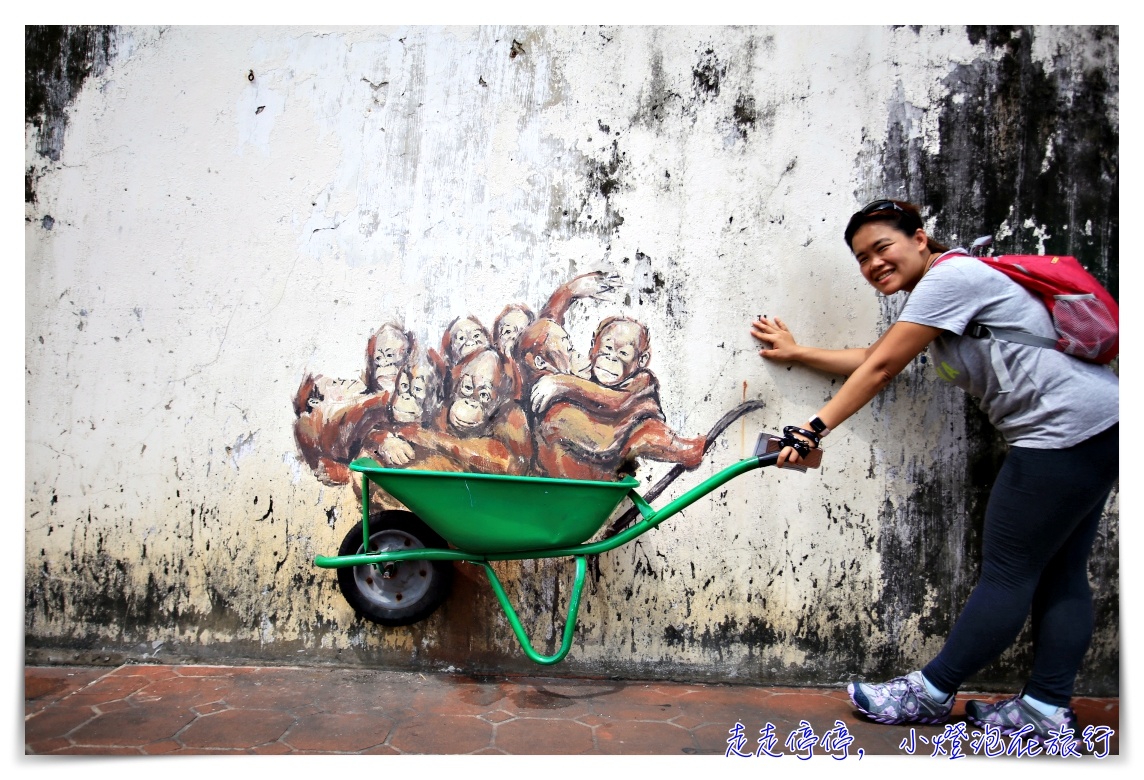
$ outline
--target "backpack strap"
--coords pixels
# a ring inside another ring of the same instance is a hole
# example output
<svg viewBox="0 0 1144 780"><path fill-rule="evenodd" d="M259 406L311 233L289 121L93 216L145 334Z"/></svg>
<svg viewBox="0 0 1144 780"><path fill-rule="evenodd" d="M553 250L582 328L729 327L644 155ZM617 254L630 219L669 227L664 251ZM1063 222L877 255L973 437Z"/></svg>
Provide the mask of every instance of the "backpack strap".
<svg viewBox="0 0 1144 780"><path fill-rule="evenodd" d="M988 326L978 322L971 322L964 333L974 338L985 338L990 337L1005 341L1014 342L1036 347L1058 350L1058 340L1050 338L1039 336L1022 331Z"/></svg>
<svg viewBox="0 0 1144 780"><path fill-rule="evenodd" d="M1004 362L998 342L1003 341L1013 342L1035 347L1058 350L1057 340L1028 333L1023 331L989 326L977 321L970 321L964 335L977 339L988 338L992 340L989 346L990 362L998 381L1000 393L1009 393L1013 388L1014 383ZM949 258L962 256L971 257L963 248L958 247L945 252L934 261L933 266Z"/></svg>
<svg viewBox="0 0 1144 780"><path fill-rule="evenodd" d="M954 257L972 257L963 247L955 247L942 253L936 258L932 260L931 267L935 266L947 259Z"/></svg>
<svg viewBox="0 0 1144 780"><path fill-rule="evenodd" d="M1022 331L988 326L982 323L974 321L969 324L964 334L974 338L992 338L1042 348L1059 350L1058 339L1039 336ZM962 247L957 247L942 254L934 261L933 266L948 258L961 256L972 257Z"/></svg>
<svg viewBox="0 0 1144 780"><path fill-rule="evenodd" d="M990 362L998 381L999 393L1008 393L1013 389L1014 383L1004 362L999 346L1000 340L1025 344L1030 346L1053 349L1057 349L1057 341L1016 330L989 327L977 322L971 322L965 331L965 335L975 338L990 338L989 350Z"/></svg>
<svg viewBox="0 0 1144 780"><path fill-rule="evenodd" d="M1000 348L1000 342L996 339L991 339L989 343L989 352L990 362L998 382L998 392L1001 394L1009 393L1014 387L1014 383L1002 356Z"/></svg>

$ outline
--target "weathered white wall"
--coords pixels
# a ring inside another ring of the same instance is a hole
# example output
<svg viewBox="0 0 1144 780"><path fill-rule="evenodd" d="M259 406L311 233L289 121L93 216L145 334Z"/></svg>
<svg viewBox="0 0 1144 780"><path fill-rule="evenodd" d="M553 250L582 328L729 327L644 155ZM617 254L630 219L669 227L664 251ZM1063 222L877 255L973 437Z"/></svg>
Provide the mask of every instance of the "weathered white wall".
<svg viewBox="0 0 1144 780"><path fill-rule="evenodd" d="M626 312L648 324L667 422L688 434L700 433L743 399L761 398L767 406L732 426L700 468L678 480L658 504L750 452L757 432L803 420L839 387L837 378L762 362L747 329L756 314L782 316L801 341L840 347L870 343L895 310L864 285L840 237L847 215L886 187L897 127L919 158L940 153L939 108L956 101L948 77L1000 55L959 28L174 28L116 29L113 57L73 95L56 159L37 148L43 132L29 124L26 153L34 194L26 206L26 639L30 649L200 657L529 669L479 572L461 568L453 598L425 624L391 631L357 622L337 591L335 573L311 566L316 554L332 554L358 514L352 489L323 487L296 455L291 398L305 370L341 377L359 375L368 333L394 315L431 345L455 316L472 312L487 324L511 300L539 307L556 286L581 272L610 266L626 278L625 298L574 305L568 329L583 350L602 316ZM972 439L984 440L963 400L919 364L832 438L820 474L756 472L737 479L637 542L605 555L584 600L576 644L560 671L822 683L929 659L973 581L973 502L965 485ZM572 566L550 561L500 566L531 630L541 641L558 633ZM1045 68L1116 67L1116 47L1073 28L1037 28L1030 61ZM1095 590L1116 609L1116 501L1097 551ZM1095 687L1117 678L1118 628L1104 624L1094 644ZM918 599L893 593L913 569L931 572ZM667 466L648 462L639 476L650 485ZM992 679L1019 673L1001 664Z"/></svg>

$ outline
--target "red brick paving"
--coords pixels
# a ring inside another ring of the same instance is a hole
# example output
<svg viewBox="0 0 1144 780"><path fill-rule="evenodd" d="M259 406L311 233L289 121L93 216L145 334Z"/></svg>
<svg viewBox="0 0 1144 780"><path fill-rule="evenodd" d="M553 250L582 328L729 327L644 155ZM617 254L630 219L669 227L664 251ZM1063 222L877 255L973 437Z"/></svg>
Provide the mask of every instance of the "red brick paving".
<svg viewBox="0 0 1144 780"><path fill-rule="evenodd" d="M656 722L620 720L600 726L595 729L599 752L608 755L683 755L685 749L694 749L696 745L691 731L667 722Z"/></svg>
<svg viewBox="0 0 1144 780"><path fill-rule="evenodd" d="M118 709L111 712L100 714L78 728L68 732L67 736L74 739L77 745L139 747L158 741L171 738L197 719L191 711L155 713L148 712L146 707L133 707L125 710Z"/></svg>
<svg viewBox="0 0 1144 780"><path fill-rule="evenodd" d="M582 755L591 754L595 747L593 729L588 725L563 719L520 718L498 724L494 746L501 752L511 755Z"/></svg>
<svg viewBox="0 0 1144 780"><path fill-rule="evenodd" d="M476 716L461 716L449 714L447 708L439 708L434 711L427 711L395 726L387 744L404 753L443 755L474 753L491 745L496 726L480 719Z"/></svg>
<svg viewBox="0 0 1144 780"><path fill-rule="evenodd" d="M162 755L179 751L184 747L176 740L167 740L148 744L142 748L143 752L148 755Z"/></svg>
<svg viewBox="0 0 1144 780"><path fill-rule="evenodd" d="M280 741L299 751L354 753L385 743L393 728L395 722L381 715L367 716L360 714L338 714L322 713L302 716Z"/></svg>
<svg viewBox="0 0 1144 780"><path fill-rule="evenodd" d="M198 717L184 729L171 732L168 736L172 736L189 747L240 749L280 741L287 731L295 723L295 718L287 712L251 709L232 709Z"/></svg>
<svg viewBox="0 0 1144 780"><path fill-rule="evenodd" d="M771 750L792 757L812 749L815 756L904 755L903 743L913 737L916 756L931 756L946 726L883 726L857 716L842 689L770 688L736 685L542 678L488 678L361 669L155 665L108 668L74 667L25 667L25 753L63 755L395 754L626 755L727 755L732 727L741 724L741 753L754 753L765 728L776 737ZM1113 733L1106 745L1096 746L1111 755L1119 755L1119 698L1079 698L1073 701L1081 726L1107 726ZM965 694L960 694L952 726L977 730L963 721ZM811 749L797 743L803 727L818 740ZM842 739L831 745L822 741L830 731Z"/></svg>

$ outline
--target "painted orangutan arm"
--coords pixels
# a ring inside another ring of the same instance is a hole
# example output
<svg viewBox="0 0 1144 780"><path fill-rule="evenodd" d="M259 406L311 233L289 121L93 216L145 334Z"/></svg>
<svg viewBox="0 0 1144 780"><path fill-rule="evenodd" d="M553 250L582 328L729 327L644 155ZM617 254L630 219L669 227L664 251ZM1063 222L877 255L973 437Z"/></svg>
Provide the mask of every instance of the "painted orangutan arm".
<svg viewBox="0 0 1144 780"><path fill-rule="evenodd" d="M553 293L539 315L540 319L550 319L563 325L565 315L572 302L580 298L602 299L605 294L619 287L622 281L619 274L613 272L595 271L578 276L558 288Z"/></svg>
<svg viewBox="0 0 1144 780"><path fill-rule="evenodd" d="M374 423L379 403L383 412L385 399L373 400L366 402L334 408L333 413L327 417L328 410L320 406L299 417L295 423L295 440L304 459L321 483L332 486L350 483L352 476L347 464L357 451L365 434Z"/></svg>
<svg viewBox="0 0 1144 780"><path fill-rule="evenodd" d="M353 476L351 470L345 464L324 456L319 458L319 465L315 472L317 478L324 484L332 486L349 484Z"/></svg>
<svg viewBox="0 0 1144 780"><path fill-rule="evenodd" d="M362 447L363 455L375 458L384 466L401 467L408 465L415 457L415 453L410 443L387 427L375 427L366 437Z"/></svg>
<svg viewBox="0 0 1144 780"><path fill-rule="evenodd" d="M347 463L360 452L364 439L373 428L387 419L388 392L369 395L341 404L324 414L319 439L321 453L333 459Z"/></svg>
<svg viewBox="0 0 1144 780"><path fill-rule="evenodd" d="M294 435L298 450L309 467L316 471L319 466L319 460L321 456L319 440L321 429L321 420L320 411L312 410L296 418L294 426Z"/></svg>
<svg viewBox="0 0 1144 780"><path fill-rule="evenodd" d="M650 373L644 372L634 376L619 390L602 385L596 382L568 374L548 375L539 378L533 388L531 398L533 409L536 414L542 414L555 400L568 400L595 414L607 416L615 415L626 416L638 405L645 402L654 403L658 409L658 383Z"/></svg>
<svg viewBox="0 0 1144 780"><path fill-rule="evenodd" d="M458 437L446 432L412 426L406 426L398 431L401 436L414 444L447 456L461 464L472 466L475 470L488 473L519 475L526 473L532 455L532 444L527 423L522 411L517 407L506 415L506 420L496 422L490 431L494 435L486 436Z"/></svg>

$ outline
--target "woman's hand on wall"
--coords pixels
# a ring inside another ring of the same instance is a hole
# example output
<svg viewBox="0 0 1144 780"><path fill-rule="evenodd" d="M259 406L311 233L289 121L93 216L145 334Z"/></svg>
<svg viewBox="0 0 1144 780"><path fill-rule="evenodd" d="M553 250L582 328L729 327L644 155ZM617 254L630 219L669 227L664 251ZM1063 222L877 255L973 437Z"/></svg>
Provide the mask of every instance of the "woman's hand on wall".
<svg viewBox="0 0 1144 780"><path fill-rule="evenodd" d="M769 360L789 362L798 362L812 368L839 375L849 375L861 365L867 356L868 348L827 349L803 346L798 343L783 321L777 317L772 320L763 315L751 323L751 335L763 344L758 354Z"/></svg>
<svg viewBox="0 0 1144 780"><path fill-rule="evenodd" d="M758 353L767 359L785 361L798 360L798 344L786 325L777 316L773 321L761 315L751 325L751 335L763 344Z"/></svg>

